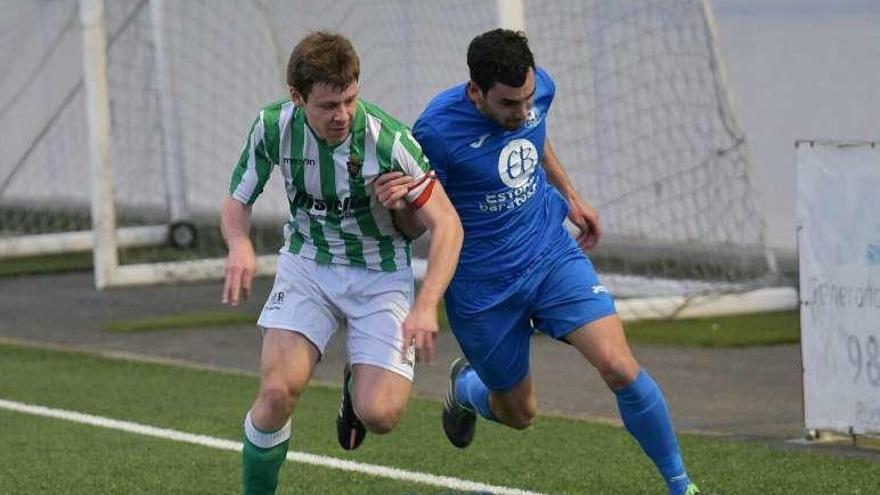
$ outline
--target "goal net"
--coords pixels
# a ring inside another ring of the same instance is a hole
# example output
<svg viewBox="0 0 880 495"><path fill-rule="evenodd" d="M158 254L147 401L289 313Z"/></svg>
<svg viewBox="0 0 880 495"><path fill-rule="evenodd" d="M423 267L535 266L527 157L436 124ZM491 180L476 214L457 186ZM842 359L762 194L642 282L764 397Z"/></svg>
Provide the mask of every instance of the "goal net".
<svg viewBox="0 0 880 495"><path fill-rule="evenodd" d="M247 132L261 105L286 97L284 69L290 49L308 30L329 29L349 35L360 55L362 96L411 124L433 94L468 77L464 54L471 38L510 17L506 1L447 0L427 2L396 0L318 2L274 0L115 0L103 4L112 196L96 199L91 186L87 106L79 1L13 2L4 20L1 61L8 69L0 81L0 129L7 143L0 151L0 256L26 256L25 240L78 231L89 233L95 201L112 201L119 251L119 276L108 278L108 284L150 283L220 275L225 249L219 234L218 211ZM755 206L746 141L733 114L708 3L698 0L524 0L522 21L537 60L557 81L557 94L549 122L549 135L577 189L600 211L606 235L594 258L608 285L620 295L691 297L765 287L773 273L763 239L764 223ZM266 268L272 270L272 254L278 251L287 208L280 177L275 177L255 206L253 236ZM195 225L198 243L189 249L168 248L168 224L182 220ZM37 244L36 252L54 252L62 243ZM71 249L87 249L89 238Z"/></svg>

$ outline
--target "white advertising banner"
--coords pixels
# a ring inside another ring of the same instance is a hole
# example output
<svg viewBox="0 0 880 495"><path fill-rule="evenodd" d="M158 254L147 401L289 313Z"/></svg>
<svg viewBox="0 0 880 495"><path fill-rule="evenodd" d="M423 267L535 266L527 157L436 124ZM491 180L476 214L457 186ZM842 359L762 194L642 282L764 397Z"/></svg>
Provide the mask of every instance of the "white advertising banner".
<svg viewBox="0 0 880 495"><path fill-rule="evenodd" d="M831 430L854 434L880 433L880 143L861 142L801 141L796 146L797 181L796 204L798 235L804 399L806 428Z"/></svg>

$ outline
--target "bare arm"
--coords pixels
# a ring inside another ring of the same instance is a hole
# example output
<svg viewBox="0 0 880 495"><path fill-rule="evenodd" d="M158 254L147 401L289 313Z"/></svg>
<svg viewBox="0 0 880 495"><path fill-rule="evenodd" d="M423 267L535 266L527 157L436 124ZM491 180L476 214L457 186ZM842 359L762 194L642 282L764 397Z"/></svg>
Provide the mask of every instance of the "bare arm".
<svg viewBox="0 0 880 495"><path fill-rule="evenodd" d="M413 240L417 239L429 229L418 219L413 209L408 207L398 210L392 210L392 218L394 226L405 235L408 239Z"/></svg>
<svg viewBox="0 0 880 495"><path fill-rule="evenodd" d="M225 266L225 277L221 303L234 306L238 305L239 301L248 297L250 293L252 281L256 270L256 255L249 234L251 210L250 206L244 204L228 196L221 205L221 231L227 246L228 250Z"/></svg>
<svg viewBox="0 0 880 495"><path fill-rule="evenodd" d="M428 229L417 217L414 209L408 207L403 198L413 182L413 178L398 171L394 171L383 174L375 179L374 184L375 194L380 204L391 211L394 224L396 228L411 240L415 240Z"/></svg>
<svg viewBox="0 0 880 495"><path fill-rule="evenodd" d="M411 310L403 324L404 342L408 345L411 341L428 362L432 362L434 351L434 337L438 329L437 315L439 303L456 269L463 238L462 225L456 212L440 183L436 181L430 199L421 208L414 210L414 216L432 232L428 256L428 268ZM412 207L405 210L413 211Z"/></svg>
<svg viewBox="0 0 880 495"><path fill-rule="evenodd" d="M581 198L575 190L551 144L550 139L546 138L544 144L544 155L543 164L549 180L569 202L570 210L568 217L573 224L578 227L580 233L577 237L577 242L582 249L591 249L597 244L601 236L601 230L598 213L592 206Z"/></svg>

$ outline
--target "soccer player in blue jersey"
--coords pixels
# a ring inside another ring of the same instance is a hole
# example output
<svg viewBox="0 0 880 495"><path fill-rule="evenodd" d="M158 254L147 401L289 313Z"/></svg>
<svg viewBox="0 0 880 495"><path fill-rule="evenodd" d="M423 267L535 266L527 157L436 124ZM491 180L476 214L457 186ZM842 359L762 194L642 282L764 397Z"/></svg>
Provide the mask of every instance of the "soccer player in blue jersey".
<svg viewBox="0 0 880 495"><path fill-rule="evenodd" d="M700 492L687 476L661 388L632 356L610 292L601 284L584 250L595 246L601 235L598 213L575 192L547 136L546 119L556 90L552 77L536 65L524 34L498 28L475 37L470 44L467 57L471 80L442 92L431 101L412 129L462 220L465 236L457 271L445 295L446 309L453 331L467 359L459 358L450 367L450 384L444 404L443 429L454 446L466 448L473 439L477 415L516 429L528 428L537 413L537 404L529 369L529 341L535 329L576 347L598 371L616 397L624 424L658 468L672 495L693 495ZM398 172L379 179L376 194L386 207L399 209L398 225L411 236L419 235L421 228L400 200L410 180ZM580 231L574 240L562 225L567 216Z"/></svg>

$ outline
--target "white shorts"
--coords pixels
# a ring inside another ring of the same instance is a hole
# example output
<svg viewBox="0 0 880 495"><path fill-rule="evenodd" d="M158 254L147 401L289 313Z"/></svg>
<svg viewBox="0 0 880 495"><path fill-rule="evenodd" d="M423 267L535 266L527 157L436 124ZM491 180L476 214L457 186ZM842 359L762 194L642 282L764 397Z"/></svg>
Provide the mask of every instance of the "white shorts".
<svg viewBox="0 0 880 495"><path fill-rule="evenodd" d="M272 291L262 310L258 323L260 327L294 331L301 334L314 344L322 355L330 338L343 323L348 323L346 345L350 364L368 364L395 372L413 380L414 347L407 350L407 359L402 358L402 324L410 309L414 292L412 271L409 267L393 272L385 272L343 265L320 265L309 259L290 253L283 253L279 256L277 273Z"/></svg>

